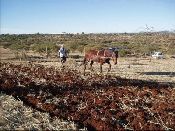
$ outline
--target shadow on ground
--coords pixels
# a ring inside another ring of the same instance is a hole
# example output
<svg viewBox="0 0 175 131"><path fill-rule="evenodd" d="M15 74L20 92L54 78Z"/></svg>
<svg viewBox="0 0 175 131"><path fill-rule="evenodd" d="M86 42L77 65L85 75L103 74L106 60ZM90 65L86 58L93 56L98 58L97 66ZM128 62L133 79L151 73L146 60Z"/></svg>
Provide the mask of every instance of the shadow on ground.
<svg viewBox="0 0 175 131"><path fill-rule="evenodd" d="M142 75L164 75L168 76L175 77L175 72L141 72Z"/></svg>

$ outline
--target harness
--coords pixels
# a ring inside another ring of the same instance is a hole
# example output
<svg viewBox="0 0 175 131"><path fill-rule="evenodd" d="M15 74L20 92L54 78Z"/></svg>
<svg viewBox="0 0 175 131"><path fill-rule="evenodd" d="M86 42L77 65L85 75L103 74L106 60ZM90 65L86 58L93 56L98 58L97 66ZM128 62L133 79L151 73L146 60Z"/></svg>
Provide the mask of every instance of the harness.
<svg viewBox="0 0 175 131"><path fill-rule="evenodd" d="M109 57L106 56L106 50L104 50L103 56L100 57L103 58L111 58L112 57L112 58L115 57L115 53L113 52L112 51L112 56L111 57L107 56ZM99 56L99 52L101 51L98 51L96 56Z"/></svg>

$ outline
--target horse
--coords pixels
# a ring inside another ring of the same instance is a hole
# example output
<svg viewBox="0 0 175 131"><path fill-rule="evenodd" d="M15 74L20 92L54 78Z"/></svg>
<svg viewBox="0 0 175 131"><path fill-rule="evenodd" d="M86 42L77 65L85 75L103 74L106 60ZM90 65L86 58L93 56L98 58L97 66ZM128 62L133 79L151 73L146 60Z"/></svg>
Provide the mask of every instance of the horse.
<svg viewBox="0 0 175 131"><path fill-rule="evenodd" d="M85 75L86 66L89 61L90 63L90 68L92 71L92 66L94 62L96 62L100 63L100 73L102 73L102 65L106 63L109 65L108 73L111 69L111 65L110 60L112 59L114 63L115 66L117 63L118 54L118 50L115 48L110 48L108 49L94 50L90 50L86 52L85 51L84 61L83 59L84 69L84 73Z"/></svg>

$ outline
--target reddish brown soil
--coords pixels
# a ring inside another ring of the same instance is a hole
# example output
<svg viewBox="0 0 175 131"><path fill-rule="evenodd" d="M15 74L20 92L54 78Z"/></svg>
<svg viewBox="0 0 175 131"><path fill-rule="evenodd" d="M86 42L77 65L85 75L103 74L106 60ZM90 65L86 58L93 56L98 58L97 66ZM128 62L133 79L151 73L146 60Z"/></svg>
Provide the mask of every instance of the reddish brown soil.
<svg viewBox="0 0 175 131"><path fill-rule="evenodd" d="M84 79L79 72L75 70L67 70L59 71L54 68L44 68L44 66L31 65L27 67L20 65L16 65L4 63L1 63L0 80L0 91L10 95L12 94L15 98L22 100L26 105L31 106L36 109L50 113L51 116L57 116L60 118L77 122L80 127L85 126L89 130L93 129L100 130L123 130L127 129L142 130L158 130L175 129L175 89L172 83L161 83L129 79L123 79L118 77L97 75L95 76L86 76Z"/></svg>

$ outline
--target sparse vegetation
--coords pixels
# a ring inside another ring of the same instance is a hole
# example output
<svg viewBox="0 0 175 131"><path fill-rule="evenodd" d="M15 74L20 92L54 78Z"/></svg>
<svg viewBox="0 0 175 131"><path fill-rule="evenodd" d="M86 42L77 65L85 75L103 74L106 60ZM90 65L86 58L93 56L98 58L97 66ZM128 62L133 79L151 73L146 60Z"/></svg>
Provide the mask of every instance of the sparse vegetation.
<svg viewBox="0 0 175 131"><path fill-rule="evenodd" d="M154 51L157 50L162 51L162 52L170 55L174 55L175 51L175 33L167 32L156 32L154 33L128 33L114 34L116 33L110 34L57 34L53 35L49 34L37 34L15 35L0 35L0 41L2 46L16 50L21 49L29 50L30 49L34 50L37 52L45 52L47 47L48 52L54 52L57 50L56 45L63 44L72 52L78 51L83 52L85 48L86 50L94 48L96 49L112 47L116 47L120 49L121 51L122 56L124 56L132 54L149 54Z"/></svg>

